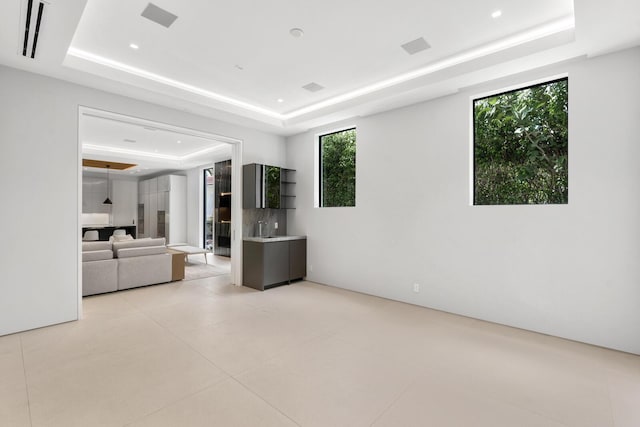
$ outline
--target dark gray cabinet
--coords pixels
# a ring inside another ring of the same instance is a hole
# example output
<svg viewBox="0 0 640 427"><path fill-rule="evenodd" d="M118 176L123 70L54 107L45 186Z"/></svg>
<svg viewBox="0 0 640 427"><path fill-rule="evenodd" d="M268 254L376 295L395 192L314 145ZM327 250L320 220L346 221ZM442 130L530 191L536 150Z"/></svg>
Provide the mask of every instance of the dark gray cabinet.
<svg viewBox="0 0 640 427"><path fill-rule="evenodd" d="M243 166L243 209L261 208L264 207L263 194L264 196L264 186L262 165L256 164L247 164Z"/></svg>
<svg viewBox="0 0 640 427"><path fill-rule="evenodd" d="M295 197L294 190L295 181L293 180L295 171L274 166L258 164L253 164L243 165L243 209L265 208L276 209L287 209L294 208L293 198Z"/></svg>
<svg viewBox="0 0 640 427"><path fill-rule="evenodd" d="M306 238L299 239L280 241L281 240L270 241L266 239L247 240L243 241L243 285L261 290L306 277Z"/></svg>
<svg viewBox="0 0 640 427"><path fill-rule="evenodd" d="M293 240L289 241L289 280L293 280L298 278L302 278L306 276L306 239L301 239L299 240Z"/></svg>

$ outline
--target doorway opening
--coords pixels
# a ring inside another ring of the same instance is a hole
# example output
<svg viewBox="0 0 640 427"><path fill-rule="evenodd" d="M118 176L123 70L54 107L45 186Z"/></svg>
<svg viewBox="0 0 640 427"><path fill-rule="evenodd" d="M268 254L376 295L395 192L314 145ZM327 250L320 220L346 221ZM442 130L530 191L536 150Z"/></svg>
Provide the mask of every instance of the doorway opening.
<svg viewBox="0 0 640 427"><path fill-rule="evenodd" d="M194 129L87 107L80 106L78 125L79 175L81 186L78 190L80 203L78 222L82 228L81 237L89 228L102 230L100 240L116 237L105 235L107 227L133 229L129 234L134 238L165 238L168 246L184 246L201 249L199 253L185 255L187 262L198 260L203 254L207 265L217 257L216 246L224 253L230 283L241 284L241 242L234 238L242 235L241 177L242 147L241 140ZM81 311L83 289L81 246L79 252L79 315ZM81 165L84 160L100 160L107 169ZM216 184L216 168L224 164L225 180ZM125 163L133 165L120 171L109 168L111 163ZM103 203L104 193L114 202L110 206ZM213 178L213 188L208 188L207 173ZM98 217L100 224L92 223Z"/></svg>

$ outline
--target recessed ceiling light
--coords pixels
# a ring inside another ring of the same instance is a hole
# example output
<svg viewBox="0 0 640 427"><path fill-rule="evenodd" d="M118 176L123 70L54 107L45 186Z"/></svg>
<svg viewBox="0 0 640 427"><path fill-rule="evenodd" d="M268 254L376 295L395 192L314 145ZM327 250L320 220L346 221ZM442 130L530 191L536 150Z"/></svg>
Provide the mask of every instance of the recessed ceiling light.
<svg viewBox="0 0 640 427"><path fill-rule="evenodd" d="M159 153L158 152L157 148L156 150L154 150L155 153Z"/></svg>
<svg viewBox="0 0 640 427"><path fill-rule="evenodd" d="M502 11L501 10L497 10L493 12L492 11L491 17L495 19L496 18L500 17L502 15Z"/></svg>
<svg viewBox="0 0 640 427"><path fill-rule="evenodd" d="M129 46L130 48L135 50L139 49L139 45L135 44L136 43L131 43Z"/></svg>
<svg viewBox="0 0 640 427"><path fill-rule="evenodd" d="M289 32L291 36L295 37L296 38L300 38L304 35L304 31L302 29L298 28L291 28Z"/></svg>
<svg viewBox="0 0 640 427"><path fill-rule="evenodd" d="M280 98L278 98L277 101L279 103L283 103L284 101L284 99Z"/></svg>
<svg viewBox="0 0 640 427"><path fill-rule="evenodd" d="M183 142L180 140L178 140L177 143L180 144Z"/></svg>

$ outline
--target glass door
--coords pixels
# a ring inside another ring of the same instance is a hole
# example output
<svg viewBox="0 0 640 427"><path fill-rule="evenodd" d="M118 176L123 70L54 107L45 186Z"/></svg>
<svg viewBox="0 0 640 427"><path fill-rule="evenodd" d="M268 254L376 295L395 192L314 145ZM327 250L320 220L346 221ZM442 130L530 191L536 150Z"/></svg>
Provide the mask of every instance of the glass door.
<svg viewBox="0 0 640 427"><path fill-rule="evenodd" d="M214 209L215 193L214 168L208 168L203 170L204 187L203 202L204 209L203 222L203 243L204 249L211 250L213 249L214 241Z"/></svg>

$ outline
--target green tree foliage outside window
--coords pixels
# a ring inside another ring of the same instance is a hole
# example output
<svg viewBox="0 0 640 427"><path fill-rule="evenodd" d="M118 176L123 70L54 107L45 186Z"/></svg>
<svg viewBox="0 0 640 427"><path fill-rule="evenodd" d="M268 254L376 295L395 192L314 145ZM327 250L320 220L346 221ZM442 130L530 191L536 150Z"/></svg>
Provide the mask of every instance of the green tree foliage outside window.
<svg viewBox="0 0 640 427"><path fill-rule="evenodd" d="M280 208L280 186L281 180L280 176L281 172L279 167L269 166L265 166L266 182L266 208Z"/></svg>
<svg viewBox="0 0 640 427"><path fill-rule="evenodd" d="M537 204L566 204L568 200L568 81L567 78L485 98L474 100L474 205Z"/></svg>
<svg viewBox="0 0 640 427"><path fill-rule="evenodd" d="M355 206L356 170L356 129L351 129L320 136L320 163L321 207L336 207Z"/></svg>

